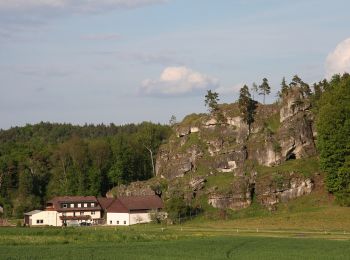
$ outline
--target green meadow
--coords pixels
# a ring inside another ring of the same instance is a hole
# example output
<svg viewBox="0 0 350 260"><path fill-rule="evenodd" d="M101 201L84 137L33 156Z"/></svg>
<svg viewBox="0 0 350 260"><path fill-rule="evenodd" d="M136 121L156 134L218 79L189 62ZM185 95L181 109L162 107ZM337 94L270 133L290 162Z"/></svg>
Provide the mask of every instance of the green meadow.
<svg viewBox="0 0 350 260"><path fill-rule="evenodd" d="M207 226L190 224L169 226L155 225L141 225L132 227L118 228L109 227L53 228L0 228L0 259L349 259L350 253L350 233L337 231L307 230L259 229L242 229L224 226L219 221L217 227L212 223Z"/></svg>

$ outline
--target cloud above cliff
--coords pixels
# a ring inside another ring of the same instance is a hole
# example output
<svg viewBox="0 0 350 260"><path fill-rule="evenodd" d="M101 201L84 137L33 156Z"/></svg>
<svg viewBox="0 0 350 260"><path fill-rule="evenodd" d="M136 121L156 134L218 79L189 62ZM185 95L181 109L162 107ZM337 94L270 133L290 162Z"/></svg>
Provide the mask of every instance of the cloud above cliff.
<svg viewBox="0 0 350 260"><path fill-rule="evenodd" d="M139 89L140 93L145 95L156 96L176 96L188 94L193 94L209 89L215 89L219 87L219 81L215 78L201 73L193 70L184 66L177 67L169 67L165 68L158 79L145 79Z"/></svg>
<svg viewBox="0 0 350 260"><path fill-rule="evenodd" d="M336 47L327 57L325 67L326 65L326 77L329 78L333 75L336 74L341 74L345 72L350 72L350 38L348 38L343 41L339 43Z"/></svg>

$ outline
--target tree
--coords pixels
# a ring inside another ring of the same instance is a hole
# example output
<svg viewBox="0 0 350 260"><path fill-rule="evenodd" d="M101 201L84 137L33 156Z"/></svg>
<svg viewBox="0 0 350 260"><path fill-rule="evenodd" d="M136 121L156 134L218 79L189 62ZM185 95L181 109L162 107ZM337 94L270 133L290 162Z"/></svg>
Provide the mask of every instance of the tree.
<svg viewBox="0 0 350 260"><path fill-rule="evenodd" d="M249 92L248 86L244 85L240 90L240 94L238 102L239 104L239 108L242 115L244 122L248 123L248 128L250 134L251 129L251 125L254 121L254 117L256 109L256 104L257 102L251 99L251 95Z"/></svg>
<svg viewBox="0 0 350 260"><path fill-rule="evenodd" d="M318 134L317 143L320 154L320 163L322 168L326 173L326 182L328 191L334 194L340 203L344 205L350 206L350 180L349 176L350 170L350 78L346 76L341 77L334 77L321 97L319 104L319 111L317 121L317 130Z"/></svg>
<svg viewBox="0 0 350 260"><path fill-rule="evenodd" d="M208 109L209 112L213 114L219 110L218 103L219 100L218 93L214 92L213 93L210 89L209 91L208 89L207 94L205 97L205 105Z"/></svg>
<svg viewBox="0 0 350 260"><path fill-rule="evenodd" d="M165 209L168 214L168 218L169 218L175 223L179 220L186 215L189 210L189 209L184 200L183 196L174 196L168 200L165 204Z"/></svg>
<svg viewBox="0 0 350 260"><path fill-rule="evenodd" d="M289 89L289 87L286 83L285 77L283 77L281 84L281 92L282 96L287 94Z"/></svg>
<svg viewBox="0 0 350 260"><path fill-rule="evenodd" d="M270 94L271 90L270 85L269 87L268 80L265 78L264 78L262 83L263 84L259 85L259 95L263 95L263 102L265 105L265 96Z"/></svg>
<svg viewBox="0 0 350 260"><path fill-rule="evenodd" d="M252 84L251 91L253 95L253 98L252 98L254 101L254 93L258 93L259 90L257 85L255 82Z"/></svg>
<svg viewBox="0 0 350 260"><path fill-rule="evenodd" d="M169 121L169 125L172 126L173 126L177 123L177 119L175 115L172 115Z"/></svg>

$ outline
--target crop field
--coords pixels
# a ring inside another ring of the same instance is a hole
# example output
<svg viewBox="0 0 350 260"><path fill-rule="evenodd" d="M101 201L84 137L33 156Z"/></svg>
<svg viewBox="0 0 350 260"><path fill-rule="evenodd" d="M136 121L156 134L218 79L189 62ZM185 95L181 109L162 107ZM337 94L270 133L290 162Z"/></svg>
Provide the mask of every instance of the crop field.
<svg viewBox="0 0 350 260"><path fill-rule="evenodd" d="M0 259L349 259L350 253L350 233L335 232L284 230L257 230L222 228L200 228L188 225L182 226L141 225L136 227L120 228L99 227L65 228L0 228Z"/></svg>

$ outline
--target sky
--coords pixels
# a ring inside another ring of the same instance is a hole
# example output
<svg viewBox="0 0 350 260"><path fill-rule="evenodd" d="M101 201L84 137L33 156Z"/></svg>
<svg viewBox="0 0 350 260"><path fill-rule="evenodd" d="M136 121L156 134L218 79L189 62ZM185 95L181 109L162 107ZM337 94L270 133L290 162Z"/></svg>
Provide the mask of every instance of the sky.
<svg viewBox="0 0 350 260"><path fill-rule="evenodd" d="M331 77L334 73L350 72L350 1L346 0L198 0L0 0L0 128L7 129L11 127L43 122L53 122L79 124L123 124L147 121L167 123L173 114L180 120L187 114L205 112L204 97L208 89L219 92L220 102L230 103L237 101L239 89L245 84L251 86L253 82L260 84L265 76L269 81L273 91L266 101L274 102L283 76L289 81L296 73L306 82L311 83Z"/></svg>

